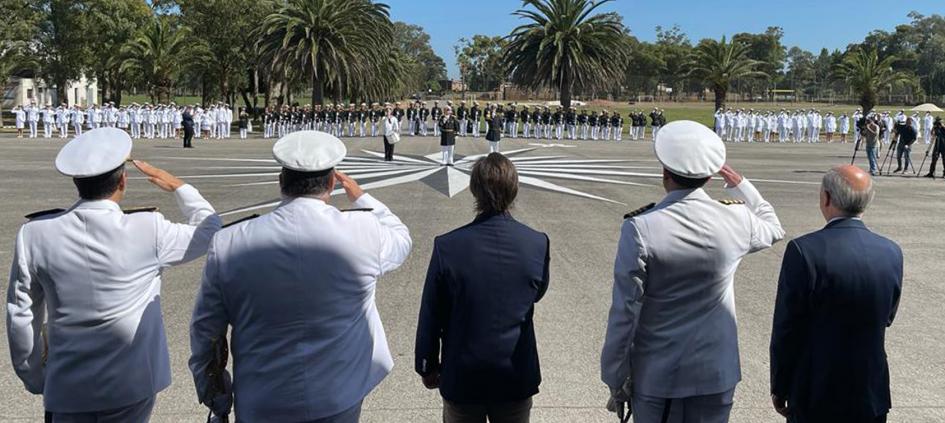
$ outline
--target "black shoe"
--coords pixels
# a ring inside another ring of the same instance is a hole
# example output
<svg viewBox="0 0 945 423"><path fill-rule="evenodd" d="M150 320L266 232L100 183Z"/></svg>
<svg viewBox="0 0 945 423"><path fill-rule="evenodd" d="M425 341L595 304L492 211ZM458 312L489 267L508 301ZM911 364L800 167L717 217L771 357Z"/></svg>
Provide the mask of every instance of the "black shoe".
<svg viewBox="0 0 945 423"><path fill-rule="evenodd" d="M891 173L898 173L902 171L902 168L898 168Z"/></svg>
<svg viewBox="0 0 945 423"><path fill-rule="evenodd" d="M934 180L934 174L930 172L931 173L929 173L923 176L926 178L933 178Z"/></svg>

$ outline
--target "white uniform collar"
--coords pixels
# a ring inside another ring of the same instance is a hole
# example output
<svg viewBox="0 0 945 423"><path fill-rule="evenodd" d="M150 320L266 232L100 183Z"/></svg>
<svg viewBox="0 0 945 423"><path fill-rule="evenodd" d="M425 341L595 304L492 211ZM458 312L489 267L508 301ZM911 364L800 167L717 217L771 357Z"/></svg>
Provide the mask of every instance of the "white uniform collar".
<svg viewBox="0 0 945 423"><path fill-rule="evenodd" d="M710 199L707 193L701 188L696 188L694 189L681 189L668 192L656 207L658 208L664 206L689 198L698 199Z"/></svg>
<svg viewBox="0 0 945 423"><path fill-rule="evenodd" d="M309 205L318 208L328 207L328 204L322 200L314 198L308 197L283 197L282 201L279 207L287 206L292 204L305 205Z"/></svg>
<svg viewBox="0 0 945 423"><path fill-rule="evenodd" d="M120 206L113 201L105 199L106 200L87 200L81 199L73 205L70 209L109 209L118 211L122 210Z"/></svg>

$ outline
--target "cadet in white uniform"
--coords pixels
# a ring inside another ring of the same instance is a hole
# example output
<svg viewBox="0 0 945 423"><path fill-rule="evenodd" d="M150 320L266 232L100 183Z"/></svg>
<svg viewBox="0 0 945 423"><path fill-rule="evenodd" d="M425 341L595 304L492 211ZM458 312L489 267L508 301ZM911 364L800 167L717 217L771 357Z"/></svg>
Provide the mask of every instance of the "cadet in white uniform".
<svg viewBox="0 0 945 423"><path fill-rule="evenodd" d="M34 103L27 108L27 121L29 128L29 139L37 138L38 134L38 123L40 119L40 112L38 107Z"/></svg>
<svg viewBox="0 0 945 423"><path fill-rule="evenodd" d="M749 182L725 165L725 146L715 132L700 124L690 121L676 121L661 129L655 145L656 154L663 166L663 183L668 193L659 204L649 206L630 214L622 229L614 271L613 299L601 361L602 379L613 392L608 409L619 411L629 400L636 423L727 422L736 385L741 379L735 317L734 274L743 256L769 247L785 235L772 207ZM723 177L735 201L713 201L701 187L717 172Z"/></svg>
<svg viewBox="0 0 945 423"><path fill-rule="evenodd" d="M174 224L154 211L123 212L118 204L125 195L127 180L124 163L132 148L130 136L114 127L88 131L65 145L55 160L58 171L73 178L82 198L67 210L54 210L31 214L32 220L21 227L17 237L7 302L8 335L13 368L29 392L43 395L47 417L53 422L147 422L157 393L171 384L168 350L161 313L161 276L163 269L202 257L214 233L220 228L220 218L195 189L164 171L138 161L134 163L157 187L173 193L188 224Z"/></svg>
<svg viewBox="0 0 945 423"><path fill-rule="evenodd" d="M400 267L412 249L408 229L384 204L363 192L352 178L333 170L347 154L343 143L329 133L299 130L282 138L273 147L274 158L283 168L280 180L283 203L267 215L223 229L213 240L195 306L191 328L191 367L199 399L218 415L228 413L231 396L235 396L237 420L252 422L358 422L362 399L390 373L393 363L374 298L379 276ZM214 357L230 326L235 386L229 389L228 378ZM328 204L336 181L340 183L356 209L346 213Z"/></svg>
<svg viewBox="0 0 945 423"><path fill-rule="evenodd" d="M15 123L17 131L17 138L23 138L23 130L26 124L27 113L22 106L16 106L13 111L15 118Z"/></svg>

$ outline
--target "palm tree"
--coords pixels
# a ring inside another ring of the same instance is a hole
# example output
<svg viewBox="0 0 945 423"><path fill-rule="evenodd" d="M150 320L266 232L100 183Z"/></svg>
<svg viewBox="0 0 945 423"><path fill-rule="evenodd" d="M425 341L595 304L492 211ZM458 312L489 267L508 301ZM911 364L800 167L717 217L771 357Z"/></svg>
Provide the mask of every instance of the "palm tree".
<svg viewBox="0 0 945 423"><path fill-rule="evenodd" d="M905 83L914 80L911 75L893 70L892 65L898 58L893 55L880 60L876 49L860 48L846 55L842 61L835 66L834 73L834 78L845 80L849 86L859 95L859 103L863 110L864 115L869 114L877 102L878 93L882 90L890 87L896 83Z"/></svg>
<svg viewBox="0 0 945 423"><path fill-rule="evenodd" d="M622 78L627 62L627 45L624 38L625 30L619 15L613 13L591 14L600 6L613 0L523 0L523 6L531 6L535 9L520 9L512 14L530 21L514 29L507 38L508 42L502 53L502 64L511 82L532 89L551 87L559 89L561 105L570 107L572 93L579 91L603 89Z"/></svg>
<svg viewBox="0 0 945 423"><path fill-rule="evenodd" d="M768 76L762 72L755 70L762 63L749 58L748 54L749 48L747 44L736 42L728 42L724 36L719 41L708 39L704 40L694 49L689 63L690 69L688 76L702 80L715 92L715 111L724 105L733 80L746 77Z"/></svg>
<svg viewBox="0 0 945 423"><path fill-rule="evenodd" d="M191 58L196 54L195 45L188 37L192 31L186 27L173 28L163 19L158 17L149 25L143 28L137 36L122 48L123 61L120 68L121 72L130 72L136 75L147 84L152 102L170 101L172 87L184 67L183 63L189 63Z"/></svg>
<svg viewBox="0 0 945 423"><path fill-rule="evenodd" d="M393 40L393 25L389 17L389 6L368 0L287 0L278 10L264 19L257 37L259 41L257 45L263 58L272 62L274 69L293 70L298 72L274 72L274 74L307 74L312 87L311 98L312 104L321 104L327 89L331 89L336 100L344 96L350 98L358 97L379 96L386 90L384 84L397 79L390 68L387 51Z"/></svg>

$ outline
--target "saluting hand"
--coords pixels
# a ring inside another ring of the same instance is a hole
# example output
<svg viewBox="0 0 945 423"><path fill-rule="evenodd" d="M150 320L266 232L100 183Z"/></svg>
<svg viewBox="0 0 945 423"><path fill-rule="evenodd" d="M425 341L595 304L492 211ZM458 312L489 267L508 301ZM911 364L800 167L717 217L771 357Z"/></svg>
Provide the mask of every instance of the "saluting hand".
<svg viewBox="0 0 945 423"><path fill-rule="evenodd" d="M364 194L363 190L355 180L344 173L336 170L335 174L338 181L342 186L345 191L350 202L355 202Z"/></svg>
<svg viewBox="0 0 945 423"><path fill-rule="evenodd" d="M732 187L738 186L742 182L743 178L740 174L735 171L732 167L725 163L719 172L719 174L724 180L727 186Z"/></svg>
<svg viewBox="0 0 945 423"><path fill-rule="evenodd" d="M180 187L184 185L184 182L163 169L158 168L151 165L146 162L139 160L133 160L133 164L144 174L147 176L150 182L166 192L171 192L175 191Z"/></svg>

